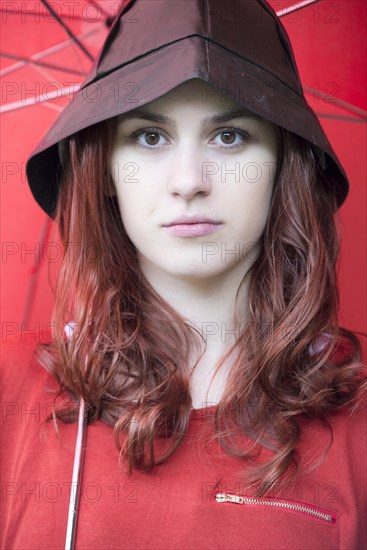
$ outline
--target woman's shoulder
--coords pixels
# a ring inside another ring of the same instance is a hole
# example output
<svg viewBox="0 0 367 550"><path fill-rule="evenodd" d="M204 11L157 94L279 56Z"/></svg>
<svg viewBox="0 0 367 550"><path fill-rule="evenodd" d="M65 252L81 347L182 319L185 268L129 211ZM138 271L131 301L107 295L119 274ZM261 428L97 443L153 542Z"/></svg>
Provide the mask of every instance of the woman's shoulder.
<svg viewBox="0 0 367 550"><path fill-rule="evenodd" d="M363 389L356 399L317 418L301 417L300 422L301 431L298 450L311 463L317 463L326 450L326 465L333 470L336 477L339 467L347 468L348 472L354 472L356 481L365 469L367 454L367 390Z"/></svg>
<svg viewBox="0 0 367 550"><path fill-rule="evenodd" d="M356 452L358 448L366 457L367 447L367 391L365 390L360 396L358 400L339 409L331 413L328 419L333 432L333 438L335 442L349 450L354 449Z"/></svg>

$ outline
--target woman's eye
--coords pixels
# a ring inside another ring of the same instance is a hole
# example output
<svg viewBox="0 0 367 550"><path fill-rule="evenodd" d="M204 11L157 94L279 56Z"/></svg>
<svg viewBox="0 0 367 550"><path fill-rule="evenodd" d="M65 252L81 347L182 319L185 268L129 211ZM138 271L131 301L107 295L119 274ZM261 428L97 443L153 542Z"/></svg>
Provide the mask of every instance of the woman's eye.
<svg viewBox="0 0 367 550"><path fill-rule="evenodd" d="M151 128L146 128L135 131L131 136L131 139L140 147L144 149L154 149L159 147L163 144L159 142L161 138L167 139L163 135L161 129Z"/></svg>
<svg viewBox="0 0 367 550"><path fill-rule="evenodd" d="M216 142L219 147L228 149L229 148L233 148L242 145L250 140L250 135L245 131L234 128L230 128L226 129L223 129L215 136L220 138L221 143Z"/></svg>

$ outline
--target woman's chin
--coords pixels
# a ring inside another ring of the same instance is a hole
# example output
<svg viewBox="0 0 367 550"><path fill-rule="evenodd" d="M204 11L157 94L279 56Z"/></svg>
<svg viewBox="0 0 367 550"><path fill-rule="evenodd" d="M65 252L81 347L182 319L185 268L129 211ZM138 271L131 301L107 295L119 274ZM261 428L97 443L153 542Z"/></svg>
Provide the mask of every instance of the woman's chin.
<svg viewBox="0 0 367 550"><path fill-rule="evenodd" d="M140 265L143 271L147 277L155 271L159 271L163 276L165 275L179 279L185 279L191 282L195 280L200 281L208 280L212 278L223 276L231 269L232 265L227 265L219 260L212 260L205 263L200 259L189 259L186 261L181 258L177 258L177 262L171 258L170 262L141 262Z"/></svg>

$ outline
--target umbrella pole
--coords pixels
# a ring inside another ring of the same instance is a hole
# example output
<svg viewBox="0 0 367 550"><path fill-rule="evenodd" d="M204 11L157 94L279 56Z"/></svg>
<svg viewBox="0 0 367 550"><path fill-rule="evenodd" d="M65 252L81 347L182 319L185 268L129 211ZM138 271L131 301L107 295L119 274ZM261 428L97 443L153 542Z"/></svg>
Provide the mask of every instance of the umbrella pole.
<svg viewBox="0 0 367 550"><path fill-rule="evenodd" d="M73 550L75 547L78 508L80 493L80 488L82 477L82 473L83 453L87 422L87 416L85 412L85 401L81 398L80 400L77 437L75 450L71 488L69 506L65 546L65 550Z"/></svg>

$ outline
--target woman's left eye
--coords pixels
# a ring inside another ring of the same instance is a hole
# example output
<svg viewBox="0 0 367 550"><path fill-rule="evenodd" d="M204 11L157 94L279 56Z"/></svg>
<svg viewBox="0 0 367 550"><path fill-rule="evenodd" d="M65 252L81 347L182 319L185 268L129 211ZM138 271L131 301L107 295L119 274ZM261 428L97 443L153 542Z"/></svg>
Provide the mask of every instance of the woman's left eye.
<svg viewBox="0 0 367 550"><path fill-rule="evenodd" d="M235 128L228 128L224 129L221 129L219 133L215 136L218 137L219 135L221 140L225 145L217 144L222 148L226 148L224 149L233 148L242 145L250 140L250 134L246 131ZM240 138L237 140L236 142L236 138Z"/></svg>

